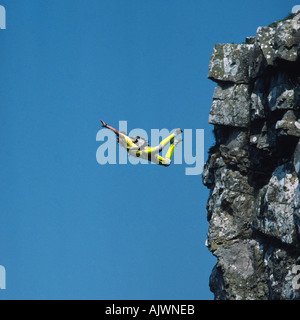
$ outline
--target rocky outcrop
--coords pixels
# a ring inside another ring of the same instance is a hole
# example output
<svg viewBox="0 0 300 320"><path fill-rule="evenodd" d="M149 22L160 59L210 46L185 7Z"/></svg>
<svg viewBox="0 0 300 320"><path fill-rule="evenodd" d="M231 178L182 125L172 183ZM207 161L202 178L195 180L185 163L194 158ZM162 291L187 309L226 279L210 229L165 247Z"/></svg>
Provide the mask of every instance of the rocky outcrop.
<svg viewBox="0 0 300 320"><path fill-rule="evenodd" d="M300 13L266 27L259 27L256 36L247 38L244 44L218 44L214 47L209 66L209 78L217 83L214 93L209 119L209 123L213 124L216 143L211 149L202 177L204 183L210 190L207 206L207 216L209 223L207 242L208 248L218 259L210 278L210 287L216 299L300 299L300 293L296 275L300 261L300 104Z"/></svg>

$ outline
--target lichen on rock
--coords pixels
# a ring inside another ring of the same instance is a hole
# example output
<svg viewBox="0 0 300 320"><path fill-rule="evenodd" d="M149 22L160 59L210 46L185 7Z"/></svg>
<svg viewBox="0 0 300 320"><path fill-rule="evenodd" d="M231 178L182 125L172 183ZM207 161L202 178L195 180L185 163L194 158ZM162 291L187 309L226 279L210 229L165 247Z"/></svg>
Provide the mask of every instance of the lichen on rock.
<svg viewBox="0 0 300 320"><path fill-rule="evenodd" d="M217 83L208 122L214 125L216 145L212 147L202 175L203 182L210 190L207 206L207 217L209 224L207 239L207 247L218 259L210 278L210 287L217 299L300 299L300 292L293 288L293 267L300 263L300 107L300 13L266 27L258 27L256 37L248 37L244 44L215 44L209 64L209 78Z"/></svg>

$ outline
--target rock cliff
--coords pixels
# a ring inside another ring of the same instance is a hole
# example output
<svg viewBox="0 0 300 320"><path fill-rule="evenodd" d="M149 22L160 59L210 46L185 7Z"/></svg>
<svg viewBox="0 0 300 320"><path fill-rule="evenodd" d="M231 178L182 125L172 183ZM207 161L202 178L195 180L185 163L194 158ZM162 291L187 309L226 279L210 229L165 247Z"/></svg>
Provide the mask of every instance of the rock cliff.
<svg viewBox="0 0 300 320"><path fill-rule="evenodd" d="M258 27L256 37L248 37L243 44L216 44L210 60L208 78L217 83L214 93L208 122L214 125L215 145L210 148L209 155L202 177L204 185L211 189L207 205L207 216L209 223L207 242L208 249L217 257L217 262L210 277L210 287L216 299L300 299L299 283L296 276L300 262L300 105L300 13L265 27Z"/></svg>

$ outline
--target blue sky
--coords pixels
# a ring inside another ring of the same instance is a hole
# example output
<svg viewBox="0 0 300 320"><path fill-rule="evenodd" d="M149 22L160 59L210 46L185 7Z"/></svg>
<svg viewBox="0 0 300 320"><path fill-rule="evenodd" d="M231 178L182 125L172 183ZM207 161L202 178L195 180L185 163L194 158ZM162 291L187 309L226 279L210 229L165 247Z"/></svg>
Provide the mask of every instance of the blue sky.
<svg viewBox="0 0 300 320"><path fill-rule="evenodd" d="M207 228L206 205L208 190L202 185L201 176L185 176L185 165L173 165L167 168L151 165L99 165L96 160L96 152L101 143L96 141L101 119L114 126L121 120L128 120L128 129L141 128L149 132L153 128L205 129L205 160L209 146L213 145L212 128L207 122L215 83L207 79L209 58L215 43L243 42L246 36L255 36L257 27L267 25L286 16L297 3L288 0L278 1L254 0L250 1L142 0L1 0L0 4L6 7L7 30L0 30L1 164L0 264L6 268L6 290L0 290L0 299L214 299L207 282L216 260L205 246Z"/></svg>

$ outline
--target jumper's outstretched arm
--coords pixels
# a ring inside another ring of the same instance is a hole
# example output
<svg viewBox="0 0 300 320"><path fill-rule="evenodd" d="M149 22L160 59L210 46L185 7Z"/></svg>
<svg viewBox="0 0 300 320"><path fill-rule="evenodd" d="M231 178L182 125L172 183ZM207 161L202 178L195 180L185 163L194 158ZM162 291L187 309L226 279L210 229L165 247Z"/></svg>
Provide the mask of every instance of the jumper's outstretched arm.
<svg viewBox="0 0 300 320"><path fill-rule="evenodd" d="M112 131L118 136L121 134L119 131L112 127L108 125L102 120L100 120L102 123L102 127L105 127L111 130Z"/></svg>

